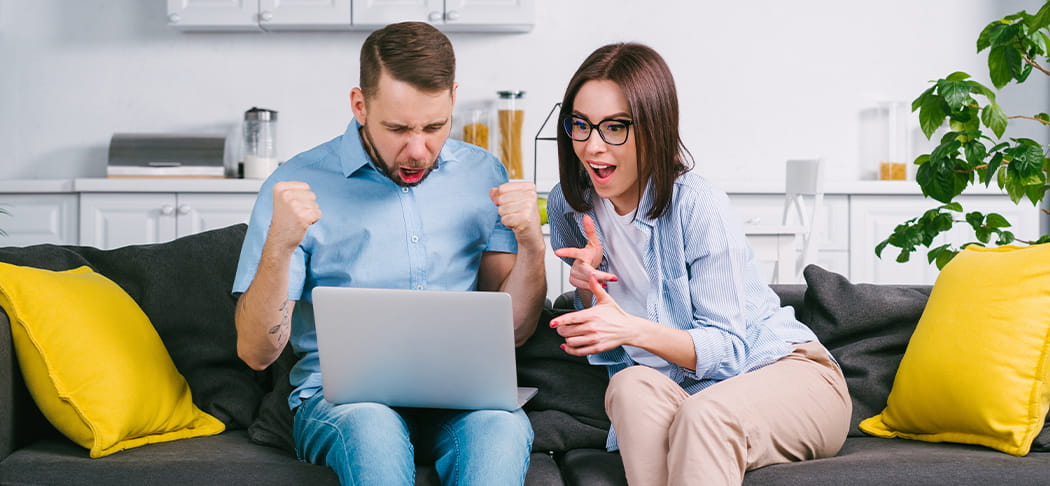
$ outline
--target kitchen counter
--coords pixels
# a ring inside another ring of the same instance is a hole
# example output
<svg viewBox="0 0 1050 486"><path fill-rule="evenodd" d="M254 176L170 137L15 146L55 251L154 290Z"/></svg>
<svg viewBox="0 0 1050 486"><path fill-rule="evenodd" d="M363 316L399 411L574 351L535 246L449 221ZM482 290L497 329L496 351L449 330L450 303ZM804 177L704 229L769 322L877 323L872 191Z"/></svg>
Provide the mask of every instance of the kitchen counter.
<svg viewBox="0 0 1050 486"><path fill-rule="evenodd" d="M169 179L147 178L76 178L72 179L38 179L0 180L0 193L42 193L131 192L143 193L154 192L227 193L257 193L263 181L254 179ZM850 180L846 181L827 180L825 184L825 195L921 195L921 190L914 180L900 181ZM729 194L784 194L783 183L743 181L714 181L715 185ZM1004 194L1002 190L994 184L987 188L979 185L967 188L964 194L977 195Z"/></svg>

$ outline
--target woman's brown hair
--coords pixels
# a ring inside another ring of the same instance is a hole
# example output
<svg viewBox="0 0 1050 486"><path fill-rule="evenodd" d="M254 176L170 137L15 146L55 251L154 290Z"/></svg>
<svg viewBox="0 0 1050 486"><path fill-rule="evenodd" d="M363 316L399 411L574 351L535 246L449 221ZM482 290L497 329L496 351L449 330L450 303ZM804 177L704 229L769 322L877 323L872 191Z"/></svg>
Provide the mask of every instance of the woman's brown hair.
<svg viewBox="0 0 1050 486"><path fill-rule="evenodd" d="M407 83L423 92L433 92L453 89L455 73L455 55L451 43L447 37L433 26L422 22L403 22L386 26L370 34L363 44L360 55L360 87L366 98L373 98L377 92L380 73L385 71L394 79Z"/></svg>
<svg viewBox="0 0 1050 486"><path fill-rule="evenodd" d="M591 80L608 80L618 85L625 95L634 124L630 128L636 138L639 181L639 201L641 201L647 178L651 181L654 193L653 202L647 213L650 218L658 218L670 204L675 179L691 168L691 156L679 137L679 106L673 76L663 58L650 47L635 43L619 43L604 46L593 52L583 63L574 75L566 90L560 110L559 122L572 115L574 100L582 85ZM584 212L593 208L586 194L592 191L592 184L573 148L573 142L560 127L557 134L561 188L568 203L575 211Z"/></svg>

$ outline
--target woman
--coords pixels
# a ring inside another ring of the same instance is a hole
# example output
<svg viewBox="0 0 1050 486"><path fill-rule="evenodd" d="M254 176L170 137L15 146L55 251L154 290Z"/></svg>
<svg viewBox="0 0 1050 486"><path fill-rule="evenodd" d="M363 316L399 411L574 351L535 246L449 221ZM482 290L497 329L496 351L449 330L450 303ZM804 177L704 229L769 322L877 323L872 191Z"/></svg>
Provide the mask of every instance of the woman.
<svg viewBox="0 0 1050 486"><path fill-rule="evenodd" d="M777 295L764 283L742 229L730 208L727 196L701 177L689 172L688 155L679 137L677 96L670 70L657 52L641 44L604 45L587 58L569 83L563 101L559 134L560 184L551 191L548 206L554 252L571 266L570 283L576 287L576 312L560 316L551 323L566 340L562 347L569 354L588 357L591 364L607 366L611 377L606 396L606 410L612 423L608 447L621 452L629 484L741 484L745 471L772 464L833 456L844 442L852 408L842 371L810 330L795 319L791 308L781 308Z"/></svg>

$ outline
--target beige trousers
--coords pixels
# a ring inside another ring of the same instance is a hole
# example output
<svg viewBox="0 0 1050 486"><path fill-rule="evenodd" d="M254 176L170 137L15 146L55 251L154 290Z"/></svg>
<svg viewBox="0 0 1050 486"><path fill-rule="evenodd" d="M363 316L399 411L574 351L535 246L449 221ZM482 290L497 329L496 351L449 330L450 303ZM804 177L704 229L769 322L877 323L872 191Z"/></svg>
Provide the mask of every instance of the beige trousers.
<svg viewBox="0 0 1050 486"><path fill-rule="evenodd" d="M681 387L659 372L644 366L632 366L612 376L606 395L606 410L615 429L629 485L741 485L745 471L773 464L834 456L844 443L849 426L852 406L843 374L819 343L798 344L793 353L768 366L722 381L690 397Z"/></svg>

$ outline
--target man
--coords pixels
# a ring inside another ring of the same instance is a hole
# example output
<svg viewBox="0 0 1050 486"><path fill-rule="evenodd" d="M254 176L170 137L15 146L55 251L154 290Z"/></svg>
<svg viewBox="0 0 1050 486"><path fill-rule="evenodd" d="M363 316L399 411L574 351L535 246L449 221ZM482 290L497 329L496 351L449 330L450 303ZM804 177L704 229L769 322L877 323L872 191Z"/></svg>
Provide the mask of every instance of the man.
<svg viewBox="0 0 1050 486"><path fill-rule="evenodd" d="M344 135L294 157L277 169L261 188L243 246L233 291L239 295L236 316L239 355L252 369L263 370L275 360L289 340L299 359L289 377L295 388L288 401L294 413L294 439L300 459L334 468L345 485L414 485L414 451L434 462L443 484L522 484L532 441L532 428L523 412L396 409L373 403L333 404L323 397L311 300L311 289L317 285L452 290L499 290L512 294L516 343L521 344L533 333L545 293L543 243L533 183L507 181L506 171L492 155L475 146L448 140L456 89L454 52L448 38L427 23L408 22L390 25L371 34L361 48L361 85L350 92L354 118Z"/></svg>

